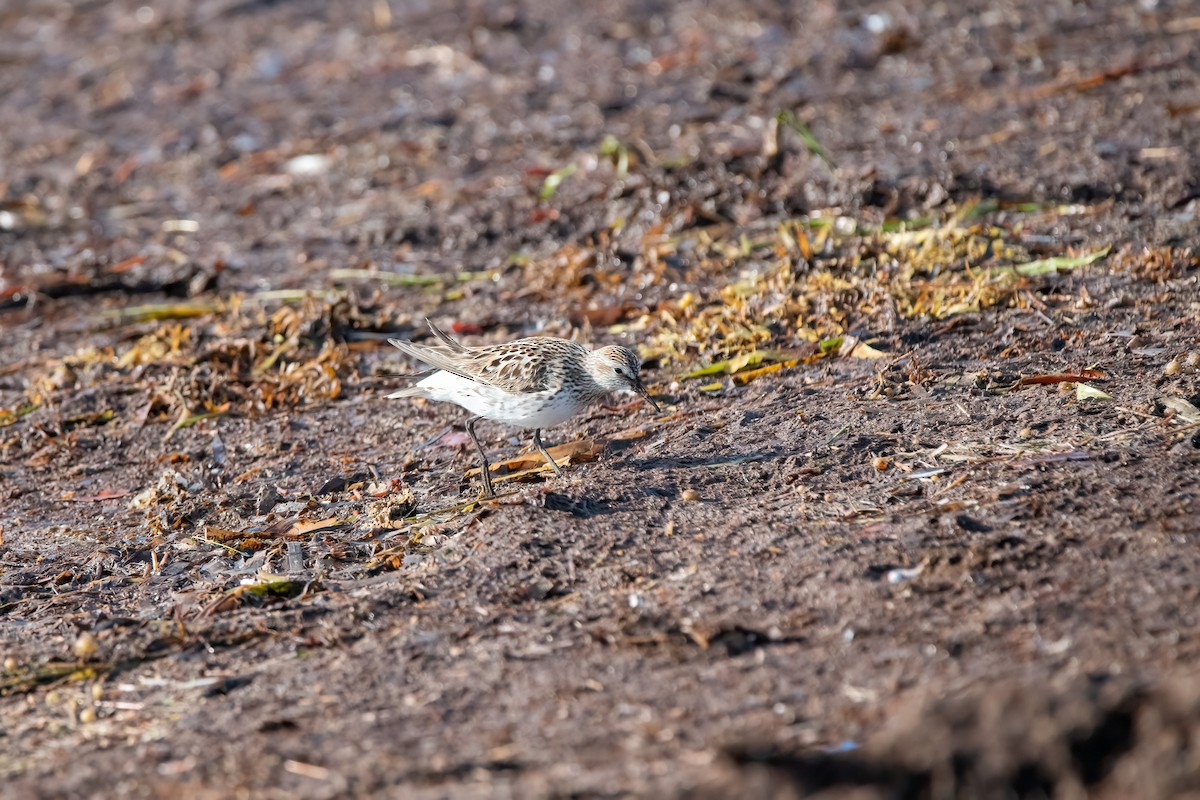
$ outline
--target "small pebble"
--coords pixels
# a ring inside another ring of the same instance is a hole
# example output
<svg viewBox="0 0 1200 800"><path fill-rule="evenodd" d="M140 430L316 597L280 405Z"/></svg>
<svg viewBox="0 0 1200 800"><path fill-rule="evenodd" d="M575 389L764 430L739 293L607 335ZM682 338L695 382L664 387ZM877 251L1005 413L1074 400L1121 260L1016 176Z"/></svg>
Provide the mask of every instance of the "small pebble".
<svg viewBox="0 0 1200 800"><path fill-rule="evenodd" d="M80 634L73 645L73 649L76 656L82 661L86 661L92 658L96 653L99 646L95 637L89 632L85 631Z"/></svg>
<svg viewBox="0 0 1200 800"><path fill-rule="evenodd" d="M97 713L95 709L91 707L85 707L79 714L79 722L85 724L94 723L97 719Z"/></svg>
<svg viewBox="0 0 1200 800"><path fill-rule="evenodd" d="M17 671L18 663L14 657L6 657L3 662L3 667L4 671L9 672Z"/></svg>

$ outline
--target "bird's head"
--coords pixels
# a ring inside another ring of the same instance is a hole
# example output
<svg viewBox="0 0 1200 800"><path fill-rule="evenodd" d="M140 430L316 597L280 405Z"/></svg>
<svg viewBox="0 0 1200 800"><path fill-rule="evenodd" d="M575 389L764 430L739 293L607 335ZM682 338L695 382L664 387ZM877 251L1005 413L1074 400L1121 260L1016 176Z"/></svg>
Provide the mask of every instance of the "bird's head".
<svg viewBox="0 0 1200 800"><path fill-rule="evenodd" d="M605 390L613 392L633 392L645 398L656 411L660 410L658 404L650 395L642 383L640 376L641 360L635 351L625 346L612 345L600 348L592 352L589 359L589 368L596 383Z"/></svg>

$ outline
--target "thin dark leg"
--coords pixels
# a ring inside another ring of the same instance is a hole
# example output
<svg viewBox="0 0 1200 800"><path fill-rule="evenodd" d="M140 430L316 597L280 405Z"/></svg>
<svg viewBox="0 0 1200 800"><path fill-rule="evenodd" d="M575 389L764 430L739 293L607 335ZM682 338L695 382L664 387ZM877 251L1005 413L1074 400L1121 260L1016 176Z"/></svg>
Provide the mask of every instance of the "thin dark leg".
<svg viewBox="0 0 1200 800"><path fill-rule="evenodd" d="M490 464L486 453L475 432L475 424L483 417L472 417L466 424L466 428L474 443L479 453L482 465L481 472L484 488L484 496L488 498L496 497L492 484L490 474Z"/></svg>
<svg viewBox="0 0 1200 800"><path fill-rule="evenodd" d="M561 477L561 470L553 458L549 454L542 442L540 434L540 429L535 429L533 433L533 440L536 447L547 462L552 468L556 477Z"/></svg>

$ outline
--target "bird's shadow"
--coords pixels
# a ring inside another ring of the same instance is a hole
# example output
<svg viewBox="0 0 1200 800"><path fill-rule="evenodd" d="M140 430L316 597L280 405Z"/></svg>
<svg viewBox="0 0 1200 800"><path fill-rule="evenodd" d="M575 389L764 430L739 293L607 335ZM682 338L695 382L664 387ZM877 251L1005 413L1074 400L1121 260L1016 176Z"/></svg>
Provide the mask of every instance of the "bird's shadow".
<svg viewBox="0 0 1200 800"><path fill-rule="evenodd" d="M754 463L773 462L795 455L800 451L767 450L761 451L703 456L683 456L679 457L659 456L627 459L624 464L639 471L648 471L670 469L685 469L689 470L716 469ZM543 496L541 505L548 510L566 512L577 518L586 519L611 514L621 510L623 498L607 499L585 495L577 497L557 492L549 492ZM644 487L648 493L674 496L676 489Z"/></svg>
<svg viewBox="0 0 1200 800"><path fill-rule="evenodd" d="M626 459L624 463L632 467L643 470L719 468L739 466L745 464L777 461L799 455L801 451L797 450L768 450L739 453L712 454L704 456L661 456L638 457Z"/></svg>
<svg viewBox="0 0 1200 800"><path fill-rule="evenodd" d="M543 507L548 510L567 512L578 518L585 519L610 514L617 510L612 504L604 500L584 496L584 497L575 498L565 494L551 492L543 495Z"/></svg>

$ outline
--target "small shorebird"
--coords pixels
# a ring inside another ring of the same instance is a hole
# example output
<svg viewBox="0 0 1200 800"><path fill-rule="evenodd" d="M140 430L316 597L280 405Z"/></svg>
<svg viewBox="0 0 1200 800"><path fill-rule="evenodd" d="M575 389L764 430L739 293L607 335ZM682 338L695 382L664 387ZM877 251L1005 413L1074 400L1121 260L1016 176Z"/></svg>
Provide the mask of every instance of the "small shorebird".
<svg viewBox="0 0 1200 800"><path fill-rule="evenodd" d="M562 423L612 392L626 391L640 394L657 410L660 409L640 380L640 359L634 351L624 346L606 346L593 351L574 341L552 337L530 337L503 344L474 347L466 347L426 320L436 343L425 344L395 339L387 340L408 355L434 368L414 385L386 396L390 398L417 397L456 404L474 414L465 426L480 455L485 497L494 497L488 458L474 428L482 418L533 431L533 443L558 477L562 472L541 441L541 430Z"/></svg>

